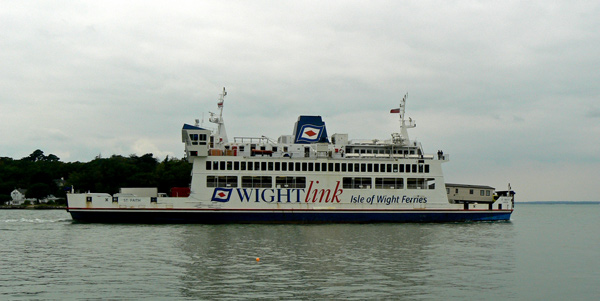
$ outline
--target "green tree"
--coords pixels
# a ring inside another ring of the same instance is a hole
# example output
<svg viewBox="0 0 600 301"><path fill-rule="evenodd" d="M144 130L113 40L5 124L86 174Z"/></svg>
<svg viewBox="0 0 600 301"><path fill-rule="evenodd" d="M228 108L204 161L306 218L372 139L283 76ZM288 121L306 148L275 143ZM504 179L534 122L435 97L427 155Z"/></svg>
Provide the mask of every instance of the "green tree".
<svg viewBox="0 0 600 301"><path fill-rule="evenodd" d="M158 187L160 192L169 192L171 187L186 187L190 183L192 166L186 160L166 157L161 163L150 153L141 156L131 155L127 157L116 155L106 158L99 156L88 162L74 162L64 163L56 156L52 154L45 156L43 151L38 149L28 156L18 160L0 156L0 196L4 196L0 200L6 199L15 188L28 189L28 197L37 198L43 198L50 194L60 197L66 197L63 187L56 185L64 183L59 179L64 179L65 188L69 189L72 185L76 191L104 192L113 194L123 187Z"/></svg>
<svg viewBox="0 0 600 301"><path fill-rule="evenodd" d="M26 197L29 198L41 199L47 197L50 193L51 195L51 190L50 186L44 183L35 183L28 187L26 194Z"/></svg>

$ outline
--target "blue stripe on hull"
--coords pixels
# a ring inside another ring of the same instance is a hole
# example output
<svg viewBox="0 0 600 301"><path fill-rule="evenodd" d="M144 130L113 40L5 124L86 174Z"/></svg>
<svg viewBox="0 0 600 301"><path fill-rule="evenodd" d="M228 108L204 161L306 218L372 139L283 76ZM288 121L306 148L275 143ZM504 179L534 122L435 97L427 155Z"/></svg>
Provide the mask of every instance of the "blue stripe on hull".
<svg viewBox="0 0 600 301"><path fill-rule="evenodd" d="M470 212L466 211L436 212L355 212L251 212L244 211L236 212L221 212L217 211L207 212L192 212L170 211L151 212L119 211L76 211L70 210L73 220L88 222L115 223L192 223L211 224L234 223L387 223L422 222L454 222L477 221L497 221L510 219L511 211L492 211Z"/></svg>

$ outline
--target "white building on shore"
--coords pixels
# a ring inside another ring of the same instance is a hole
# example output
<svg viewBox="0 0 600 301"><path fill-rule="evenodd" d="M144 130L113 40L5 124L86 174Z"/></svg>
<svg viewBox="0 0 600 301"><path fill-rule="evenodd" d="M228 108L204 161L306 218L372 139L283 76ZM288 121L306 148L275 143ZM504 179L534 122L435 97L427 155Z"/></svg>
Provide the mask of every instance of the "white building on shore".
<svg viewBox="0 0 600 301"><path fill-rule="evenodd" d="M17 206L22 205L27 201L31 202L32 203L38 200L36 199L29 199L25 197L27 189L16 189L11 192L11 196L12 200L10 201L9 201L8 205L15 205Z"/></svg>

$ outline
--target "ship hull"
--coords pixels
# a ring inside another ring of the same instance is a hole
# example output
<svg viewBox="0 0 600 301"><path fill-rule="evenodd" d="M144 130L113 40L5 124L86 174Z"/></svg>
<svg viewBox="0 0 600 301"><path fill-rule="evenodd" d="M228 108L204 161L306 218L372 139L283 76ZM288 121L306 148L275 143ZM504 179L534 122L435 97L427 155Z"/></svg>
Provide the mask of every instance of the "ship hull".
<svg viewBox="0 0 600 301"><path fill-rule="evenodd" d="M237 210L215 209L178 210L170 209L166 210L158 209L153 210L135 209L68 209L74 221L82 222L119 223L186 223L209 224L246 223L392 223L426 223L484 221L508 221L513 210L384 210L275 210Z"/></svg>

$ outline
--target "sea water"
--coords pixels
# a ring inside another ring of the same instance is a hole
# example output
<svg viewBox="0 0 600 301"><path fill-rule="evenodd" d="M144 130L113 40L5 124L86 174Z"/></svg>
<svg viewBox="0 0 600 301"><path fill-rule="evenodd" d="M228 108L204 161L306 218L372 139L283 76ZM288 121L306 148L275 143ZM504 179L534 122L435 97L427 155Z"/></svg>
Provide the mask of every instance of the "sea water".
<svg viewBox="0 0 600 301"><path fill-rule="evenodd" d="M600 296L600 205L540 205L518 204L510 222L445 223L441 224L336 224L314 225L142 225L73 223L67 212L60 210L0 210L0 300L123 300L231 300L264 299L311 300L315 299L476 300L598 300Z"/></svg>

